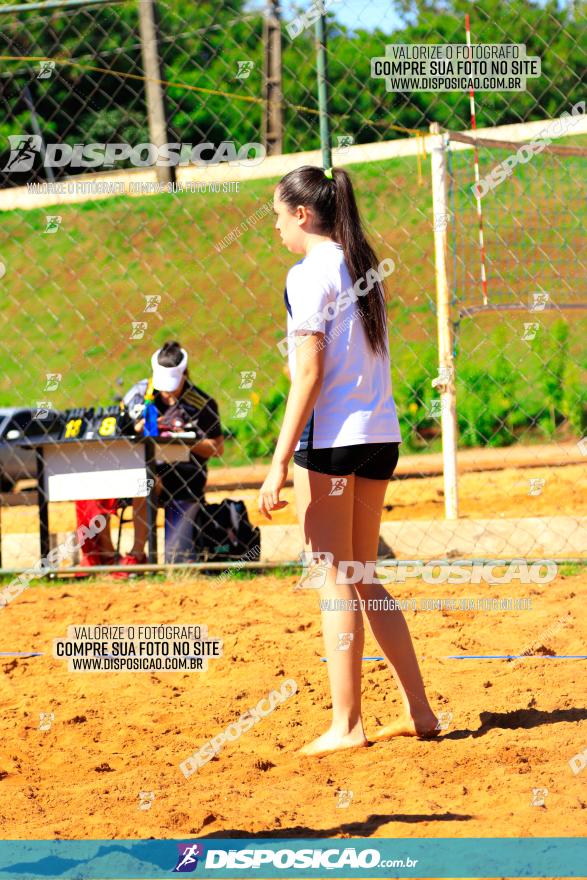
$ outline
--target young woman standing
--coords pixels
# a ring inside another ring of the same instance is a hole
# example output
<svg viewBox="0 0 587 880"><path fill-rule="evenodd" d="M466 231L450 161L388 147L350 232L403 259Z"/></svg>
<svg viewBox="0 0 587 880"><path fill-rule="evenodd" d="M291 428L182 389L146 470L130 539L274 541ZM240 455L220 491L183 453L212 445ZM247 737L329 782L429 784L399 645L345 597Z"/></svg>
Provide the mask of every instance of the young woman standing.
<svg viewBox="0 0 587 880"><path fill-rule="evenodd" d="M287 503L278 497L286 481L289 461L294 455L294 493L305 546L312 554L330 554L331 563L320 591L320 599L344 600L321 612L332 701L331 728L301 749L303 754L315 755L341 749L367 745L361 714L361 679L364 638L363 617L357 597L364 599L367 619L395 678L403 700L404 718L379 730L373 740L399 735L434 736L439 722L429 704L405 618L400 610L369 610L369 600L390 599L381 583L336 583L340 561L376 562L384 494L396 465L401 438L391 386L385 296L377 259L363 232L350 177L344 170L304 166L283 176L274 193L276 227L286 248L304 256L288 273L284 297L287 314L289 368L292 382L281 429L269 473L259 493L259 510L268 518Z"/></svg>

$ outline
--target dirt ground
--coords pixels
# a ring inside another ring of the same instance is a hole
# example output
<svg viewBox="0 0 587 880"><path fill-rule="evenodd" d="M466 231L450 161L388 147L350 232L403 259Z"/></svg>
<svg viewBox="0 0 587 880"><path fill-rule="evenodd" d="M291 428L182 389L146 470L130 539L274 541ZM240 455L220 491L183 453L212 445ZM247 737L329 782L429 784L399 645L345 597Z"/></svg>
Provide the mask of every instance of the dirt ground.
<svg viewBox="0 0 587 880"><path fill-rule="evenodd" d="M587 621L578 604L587 587L587 573L559 574L549 585L427 585L417 580L393 587L394 597L531 597L531 611L406 611L406 615L432 706L453 716L436 741L403 738L317 759L301 758L295 750L325 730L329 722L329 699L316 590L294 590L298 578L262 576L220 583L202 576L164 582L155 580L71 582L45 585L35 582L1 612L0 652L44 652L34 658L0 657L0 692L3 736L0 746L0 823L5 839L32 839L229 837L233 836L438 838L584 835L587 831L587 769L574 775L568 761L587 747L585 661L546 657L586 653ZM52 638L65 636L67 625L98 624L208 624L210 636L224 639L223 657L210 661L208 672L68 672L65 661L52 658ZM186 780L177 765L287 679L296 680L298 692L235 741L225 743L216 757ZM363 662L363 713L367 736L400 714L399 693L384 662ZM447 659L452 654L519 654L530 646L541 656L514 663L495 659ZM367 632L365 657L379 654L375 641ZM140 792L154 792L150 809L140 809ZM49 730L41 730L40 714L53 712ZM572 620L553 632L553 622L569 614Z"/></svg>
<svg viewBox="0 0 587 880"><path fill-rule="evenodd" d="M585 463L554 467L509 468L461 474L459 478L460 517L484 519L504 517L569 515L581 516L587 514L587 467ZM444 517L443 476L407 477L391 481L387 490L382 520L440 519ZM37 506L25 507L2 508L2 529L4 534L15 533L38 532ZM230 488L219 491L206 491L206 499L214 503L225 497L239 498L245 502L252 523L256 525L270 524L257 510L258 488ZM50 505L50 527L52 532L76 529L75 507L74 503L62 502ZM287 485L280 496L288 502L288 506L272 515L271 524L297 524L293 487ZM158 523L163 526L164 514L161 508L158 513Z"/></svg>

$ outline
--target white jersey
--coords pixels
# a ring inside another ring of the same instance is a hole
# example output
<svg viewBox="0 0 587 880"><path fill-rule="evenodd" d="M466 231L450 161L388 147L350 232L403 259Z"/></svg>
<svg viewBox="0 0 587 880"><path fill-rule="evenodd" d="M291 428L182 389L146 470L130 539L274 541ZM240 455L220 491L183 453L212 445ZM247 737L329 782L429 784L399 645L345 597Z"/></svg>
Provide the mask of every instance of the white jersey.
<svg viewBox="0 0 587 880"><path fill-rule="evenodd" d="M307 256L292 267L287 275L285 299L287 309L288 361L291 378L295 378L296 360L296 331L303 329L324 333L324 376L320 393L295 450L327 448L381 442L401 442L401 434L392 392L389 352L386 333L386 356L375 355L370 346L359 312L363 297L353 300L348 295L342 296L343 291L352 291L352 281L345 262L342 246L332 241L326 241L314 246Z"/></svg>

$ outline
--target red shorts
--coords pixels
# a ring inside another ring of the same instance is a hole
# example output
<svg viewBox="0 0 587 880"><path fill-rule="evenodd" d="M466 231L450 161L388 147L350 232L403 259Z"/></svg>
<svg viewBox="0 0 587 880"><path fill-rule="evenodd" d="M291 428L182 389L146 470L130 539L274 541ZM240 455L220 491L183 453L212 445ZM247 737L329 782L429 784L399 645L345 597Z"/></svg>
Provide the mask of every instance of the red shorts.
<svg viewBox="0 0 587 880"><path fill-rule="evenodd" d="M95 500L82 500L76 502L76 507L77 527L84 526L89 527L91 521L94 517L99 515L108 516L116 511L118 504L117 499L99 499ZM102 559L100 551L100 535L86 538L82 547L80 564L89 566L102 564Z"/></svg>

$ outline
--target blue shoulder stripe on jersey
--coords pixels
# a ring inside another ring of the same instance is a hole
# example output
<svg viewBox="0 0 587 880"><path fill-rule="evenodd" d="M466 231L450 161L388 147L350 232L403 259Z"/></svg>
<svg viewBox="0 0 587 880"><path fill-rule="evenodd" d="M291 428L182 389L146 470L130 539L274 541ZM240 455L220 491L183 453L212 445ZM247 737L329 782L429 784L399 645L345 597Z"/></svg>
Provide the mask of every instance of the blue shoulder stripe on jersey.
<svg viewBox="0 0 587 880"><path fill-rule="evenodd" d="M302 432L299 443L299 450L313 449L314 414L313 410ZM287 293L287 285L284 289L284 302L289 315L293 318L291 307Z"/></svg>
<svg viewBox="0 0 587 880"><path fill-rule="evenodd" d="M284 302L286 306L287 311L290 317L293 317L291 306L289 300L287 293L287 287L285 287L284 290Z"/></svg>
<svg viewBox="0 0 587 880"><path fill-rule="evenodd" d="M314 419L314 412L313 410L302 432L299 443L299 450L309 450L313 449L313 441Z"/></svg>

